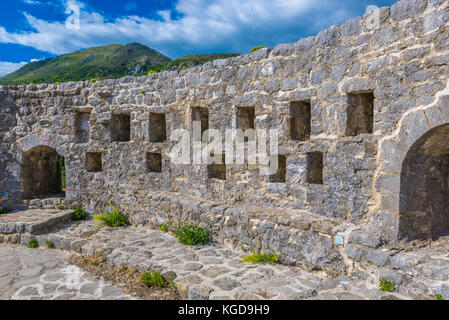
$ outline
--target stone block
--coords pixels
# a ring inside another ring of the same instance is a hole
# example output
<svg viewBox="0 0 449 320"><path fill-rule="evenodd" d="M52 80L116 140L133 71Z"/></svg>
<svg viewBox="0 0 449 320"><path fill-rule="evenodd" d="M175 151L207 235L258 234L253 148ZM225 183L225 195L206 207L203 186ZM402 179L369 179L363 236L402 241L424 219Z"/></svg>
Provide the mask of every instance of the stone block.
<svg viewBox="0 0 449 320"><path fill-rule="evenodd" d="M423 11L426 7L426 0L401 0L391 6L391 15L392 19L396 21L400 21L411 17Z"/></svg>
<svg viewBox="0 0 449 320"><path fill-rule="evenodd" d="M382 238L380 235L370 231L364 230L355 230L350 233L348 238L348 242L350 243L363 245L372 248L377 248L382 245Z"/></svg>

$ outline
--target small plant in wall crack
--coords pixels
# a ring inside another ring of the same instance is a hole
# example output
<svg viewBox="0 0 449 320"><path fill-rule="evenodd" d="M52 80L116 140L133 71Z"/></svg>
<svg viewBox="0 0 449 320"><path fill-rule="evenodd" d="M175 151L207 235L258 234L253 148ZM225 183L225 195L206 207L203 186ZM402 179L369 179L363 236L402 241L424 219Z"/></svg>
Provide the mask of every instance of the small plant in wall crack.
<svg viewBox="0 0 449 320"><path fill-rule="evenodd" d="M48 240L45 241L47 242L45 242L47 246L47 248L52 249L50 248L54 248L54 243L52 241Z"/></svg>
<svg viewBox="0 0 449 320"><path fill-rule="evenodd" d="M117 207L112 205L113 204L109 204L110 210L108 211L104 211L104 215L94 215L93 217L94 219L100 221L102 225L103 224L112 227L118 227L125 226L127 223L126 217Z"/></svg>
<svg viewBox="0 0 449 320"><path fill-rule="evenodd" d="M27 246L29 248L38 248L39 246L39 244L36 238L34 238L30 240Z"/></svg>
<svg viewBox="0 0 449 320"><path fill-rule="evenodd" d="M378 281L380 281L379 285L379 289L386 292L394 292L395 290L395 284L389 280L384 278L383 278Z"/></svg>
<svg viewBox="0 0 449 320"><path fill-rule="evenodd" d="M79 207L78 207L74 209L74 213L72 219L72 220L76 221L85 220L88 214L82 209Z"/></svg>

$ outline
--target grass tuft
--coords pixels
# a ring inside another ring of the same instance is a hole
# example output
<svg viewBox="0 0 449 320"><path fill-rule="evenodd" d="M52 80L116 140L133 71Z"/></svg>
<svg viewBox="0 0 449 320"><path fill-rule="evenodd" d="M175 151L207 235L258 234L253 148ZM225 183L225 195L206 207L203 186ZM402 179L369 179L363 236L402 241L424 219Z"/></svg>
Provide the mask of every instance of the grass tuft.
<svg viewBox="0 0 449 320"><path fill-rule="evenodd" d="M63 210L65 209L65 206L63 204L59 204L55 206L56 209Z"/></svg>
<svg viewBox="0 0 449 320"><path fill-rule="evenodd" d="M45 242L47 246L47 248L52 249L50 248L54 248L54 243L52 241L48 240L45 241L47 242Z"/></svg>
<svg viewBox="0 0 449 320"><path fill-rule="evenodd" d="M105 211L103 215L94 215L94 219L99 221L103 224L112 227L116 227L125 226L127 222L125 214L122 213L117 207L110 204L109 203L110 210L109 212Z"/></svg>
<svg viewBox="0 0 449 320"><path fill-rule="evenodd" d="M169 223L164 223L160 225L159 229L164 232L168 232L170 228L169 227Z"/></svg>
<svg viewBox="0 0 449 320"><path fill-rule="evenodd" d="M203 245L208 243L209 239L208 234L205 229L197 226L186 224L179 224L175 229L174 234L180 243L186 245L196 245L200 244Z"/></svg>
<svg viewBox="0 0 449 320"><path fill-rule="evenodd" d="M166 282L160 273L161 272L155 271L150 271L143 274L142 273L141 283L145 285L151 287L157 288L166 286Z"/></svg>
<svg viewBox="0 0 449 320"><path fill-rule="evenodd" d="M379 289L386 292L394 292L395 290L395 284L389 280L384 278L383 278L379 280Z"/></svg>
<svg viewBox="0 0 449 320"><path fill-rule="evenodd" d="M74 221L76 221L85 220L88 214L83 210L79 207L78 207L74 209L74 213L72 219Z"/></svg>
<svg viewBox="0 0 449 320"><path fill-rule="evenodd" d="M275 264L279 262L279 258L278 254L274 253L270 253L257 251L253 251L253 254L250 254L243 257L241 262L251 264L259 263L266 264Z"/></svg>
<svg viewBox="0 0 449 320"><path fill-rule="evenodd" d="M11 212L13 210L8 208L7 208L4 208L0 209L0 214L6 214Z"/></svg>
<svg viewBox="0 0 449 320"><path fill-rule="evenodd" d="M36 238L34 238L30 240L27 246L29 248L38 248L39 246L39 244Z"/></svg>

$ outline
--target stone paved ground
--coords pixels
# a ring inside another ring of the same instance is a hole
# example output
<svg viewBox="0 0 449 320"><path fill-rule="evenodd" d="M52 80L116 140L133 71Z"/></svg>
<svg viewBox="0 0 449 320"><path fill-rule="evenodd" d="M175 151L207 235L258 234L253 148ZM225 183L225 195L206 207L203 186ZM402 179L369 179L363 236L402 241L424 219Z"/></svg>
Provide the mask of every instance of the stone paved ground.
<svg viewBox="0 0 449 320"><path fill-rule="evenodd" d="M23 246L11 245L0 245L0 299L25 300L30 299L34 300L39 299L44 299L48 300L57 299L71 300L88 299L105 300L114 299L131 299L128 295L124 294L121 288L107 284L100 280L89 277L82 270L75 266L70 265L65 262L70 253L59 250L29 249Z"/></svg>
<svg viewBox="0 0 449 320"><path fill-rule="evenodd" d="M183 297L190 299L394 299L423 298L418 296L407 297L394 293L386 293L377 289L377 284L351 279L346 276L341 276L336 279L332 279L322 273L307 271L297 267L278 265L246 265L240 262L240 258L246 253L215 245L199 246L183 246L170 234L142 227L112 228L101 226L92 221L67 224L48 234L36 237L43 246L48 238L56 247L89 255L101 255L111 265L120 265L137 266L143 270L154 269L163 273L170 272L176 274L176 284Z"/></svg>

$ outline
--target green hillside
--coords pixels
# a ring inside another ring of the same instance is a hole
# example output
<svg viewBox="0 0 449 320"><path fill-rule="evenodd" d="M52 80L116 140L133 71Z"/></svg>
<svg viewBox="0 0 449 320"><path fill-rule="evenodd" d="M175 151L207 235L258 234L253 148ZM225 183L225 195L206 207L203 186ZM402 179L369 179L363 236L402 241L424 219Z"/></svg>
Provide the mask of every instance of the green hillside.
<svg viewBox="0 0 449 320"><path fill-rule="evenodd" d="M116 78L128 75L132 75L141 74L150 69L151 66L163 63L169 63L171 59L156 51L143 45L136 43L132 43L125 46L116 44L99 47L95 47L56 57L30 63L21 68L15 72L4 77L0 78L0 83L4 84L35 83L47 83L86 80L92 78Z"/></svg>
<svg viewBox="0 0 449 320"><path fill-rule="evenodd" d="M95 47L66 54L53 58L49 58L35 62L29 63L13 73L0 78L0 84L7 84L52 83L59 82L88 80L94 78L108 79L117 78L129 75L142 75L151 72L158 72L166 70L179 70L203 64L212 60L231 57L239 54L212 54L190 55L172 61L171 59L156 51L143 45L136 43L132 43L127 45L121 45L115 44L99 47Z"/></svg>

